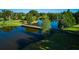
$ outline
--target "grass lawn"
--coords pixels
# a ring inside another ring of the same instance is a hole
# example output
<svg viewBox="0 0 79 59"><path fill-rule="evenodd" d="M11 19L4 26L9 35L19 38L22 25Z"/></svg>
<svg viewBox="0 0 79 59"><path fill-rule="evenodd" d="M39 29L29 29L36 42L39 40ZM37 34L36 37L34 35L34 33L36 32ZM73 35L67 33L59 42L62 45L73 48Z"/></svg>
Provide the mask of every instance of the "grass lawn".
<svg viewBox="0 0 79 59"><path fill-rule="evenodd" d="M79 24L77 25L72 26L74 27L64 28L63 30L75 31L79 31Z"/></svg>
<svg viewBox="0 0 79 59"><path fill-rule="evenodd" d="M78 36L74 36L74 35L63 32L54 32L49 36L47 36L42 40L35 43L33 43L27 46L25 49L30 50L28 49L39 50L66 50L67 49L68 50L79 49L79 37ZM46 33L46 35L47 35L47 34Z"/></svg>
<svg viewBox="0 0 79 59"><path fill-rule="evenodd" d="M8 21L1 21L0 23L0 27L11 26L21 26L22 24L23 23L17 20L10 20Z"/></svg>

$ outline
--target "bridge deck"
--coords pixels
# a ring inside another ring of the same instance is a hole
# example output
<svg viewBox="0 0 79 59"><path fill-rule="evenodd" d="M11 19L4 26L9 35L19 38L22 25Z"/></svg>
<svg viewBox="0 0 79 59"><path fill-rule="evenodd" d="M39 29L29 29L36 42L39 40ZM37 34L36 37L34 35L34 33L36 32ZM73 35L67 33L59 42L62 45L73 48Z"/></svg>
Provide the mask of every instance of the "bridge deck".
<svg viewBox="0 0 79 59"><path fill-rule="evenodd" d="M42 27L31 25L27 25L23 24L22 26L32 28L38 29L42 29Z"/></svg>

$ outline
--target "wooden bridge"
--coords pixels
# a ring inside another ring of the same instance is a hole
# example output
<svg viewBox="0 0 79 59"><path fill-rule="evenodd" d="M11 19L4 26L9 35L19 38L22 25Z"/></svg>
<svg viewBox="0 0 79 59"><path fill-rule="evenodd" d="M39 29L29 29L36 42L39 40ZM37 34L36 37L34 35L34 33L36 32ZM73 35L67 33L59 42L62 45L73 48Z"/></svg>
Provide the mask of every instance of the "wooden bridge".
<svg viewBox="0 0 79 59"><path fill-rule="evenodd" d="M24 24L21 26L26 27L27 31L31 32L35 32L39 30L42 30L42 27L31 25Z"/></svg>
<svg viewBox="0 0 79 59"><path fill-rule="evenodd" d="M21 26L26 27L38 29L42 29L42 27L31 25L26 25L24 24Z"/></svg>

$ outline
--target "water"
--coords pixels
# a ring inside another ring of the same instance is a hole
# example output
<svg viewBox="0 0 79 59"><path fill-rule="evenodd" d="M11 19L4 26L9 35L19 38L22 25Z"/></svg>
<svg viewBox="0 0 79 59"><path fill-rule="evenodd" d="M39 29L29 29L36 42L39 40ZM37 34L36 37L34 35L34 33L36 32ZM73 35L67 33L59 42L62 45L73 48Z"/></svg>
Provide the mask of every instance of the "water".
<svg viewBox="0 0 79 59"><path fill-rule="evenodd" d="M9 28L9 27L6 27L6 28L0 29L0 49L12 49L13 50L13 49L17 49L20 48L21 49L24 48L29 42L32 42L32 41L37 41L37 40L40 40L42 38L42 35L40 33L37 32L34 32L32 33L32 32L27 32L26 28L23 27L14 27L14 28ZM7 30L6 28L8 28ZM4 30L5 29L5 30Z"/></svg>
<svg viewBox="0 0 79 59"><path fill-rule="evenodd" d="M58 21L55 20L51 22L51 28L54 30L58 30Z"/></svg>
<svg viewBox="0 0 79 59"><path fill-rule="evenodd" d="M39 25L37 26L42 26L43 24L43 22L40 18L37 23Z"/></svg>

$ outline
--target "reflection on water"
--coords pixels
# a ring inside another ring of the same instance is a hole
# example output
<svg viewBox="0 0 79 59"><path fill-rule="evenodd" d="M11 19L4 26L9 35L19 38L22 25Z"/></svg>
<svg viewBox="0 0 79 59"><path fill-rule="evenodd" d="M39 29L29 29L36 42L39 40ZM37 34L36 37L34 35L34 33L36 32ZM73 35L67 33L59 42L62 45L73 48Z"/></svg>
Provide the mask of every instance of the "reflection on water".
<svg viewBox="0 0 79 59"><path fill-rule="evenodd" d="M19 45L15 42L21 39L23 39L23 40L28 42L29 40L30 42L33 37L36 41L37 40L39 39L37 38L41 36L37 33L31 33L26 31L26 28L22 27L5 27L1 29L0 30L0 49L17 49L18 46ZM22 40L22 42L23 42L23 41Z"/></svg>

